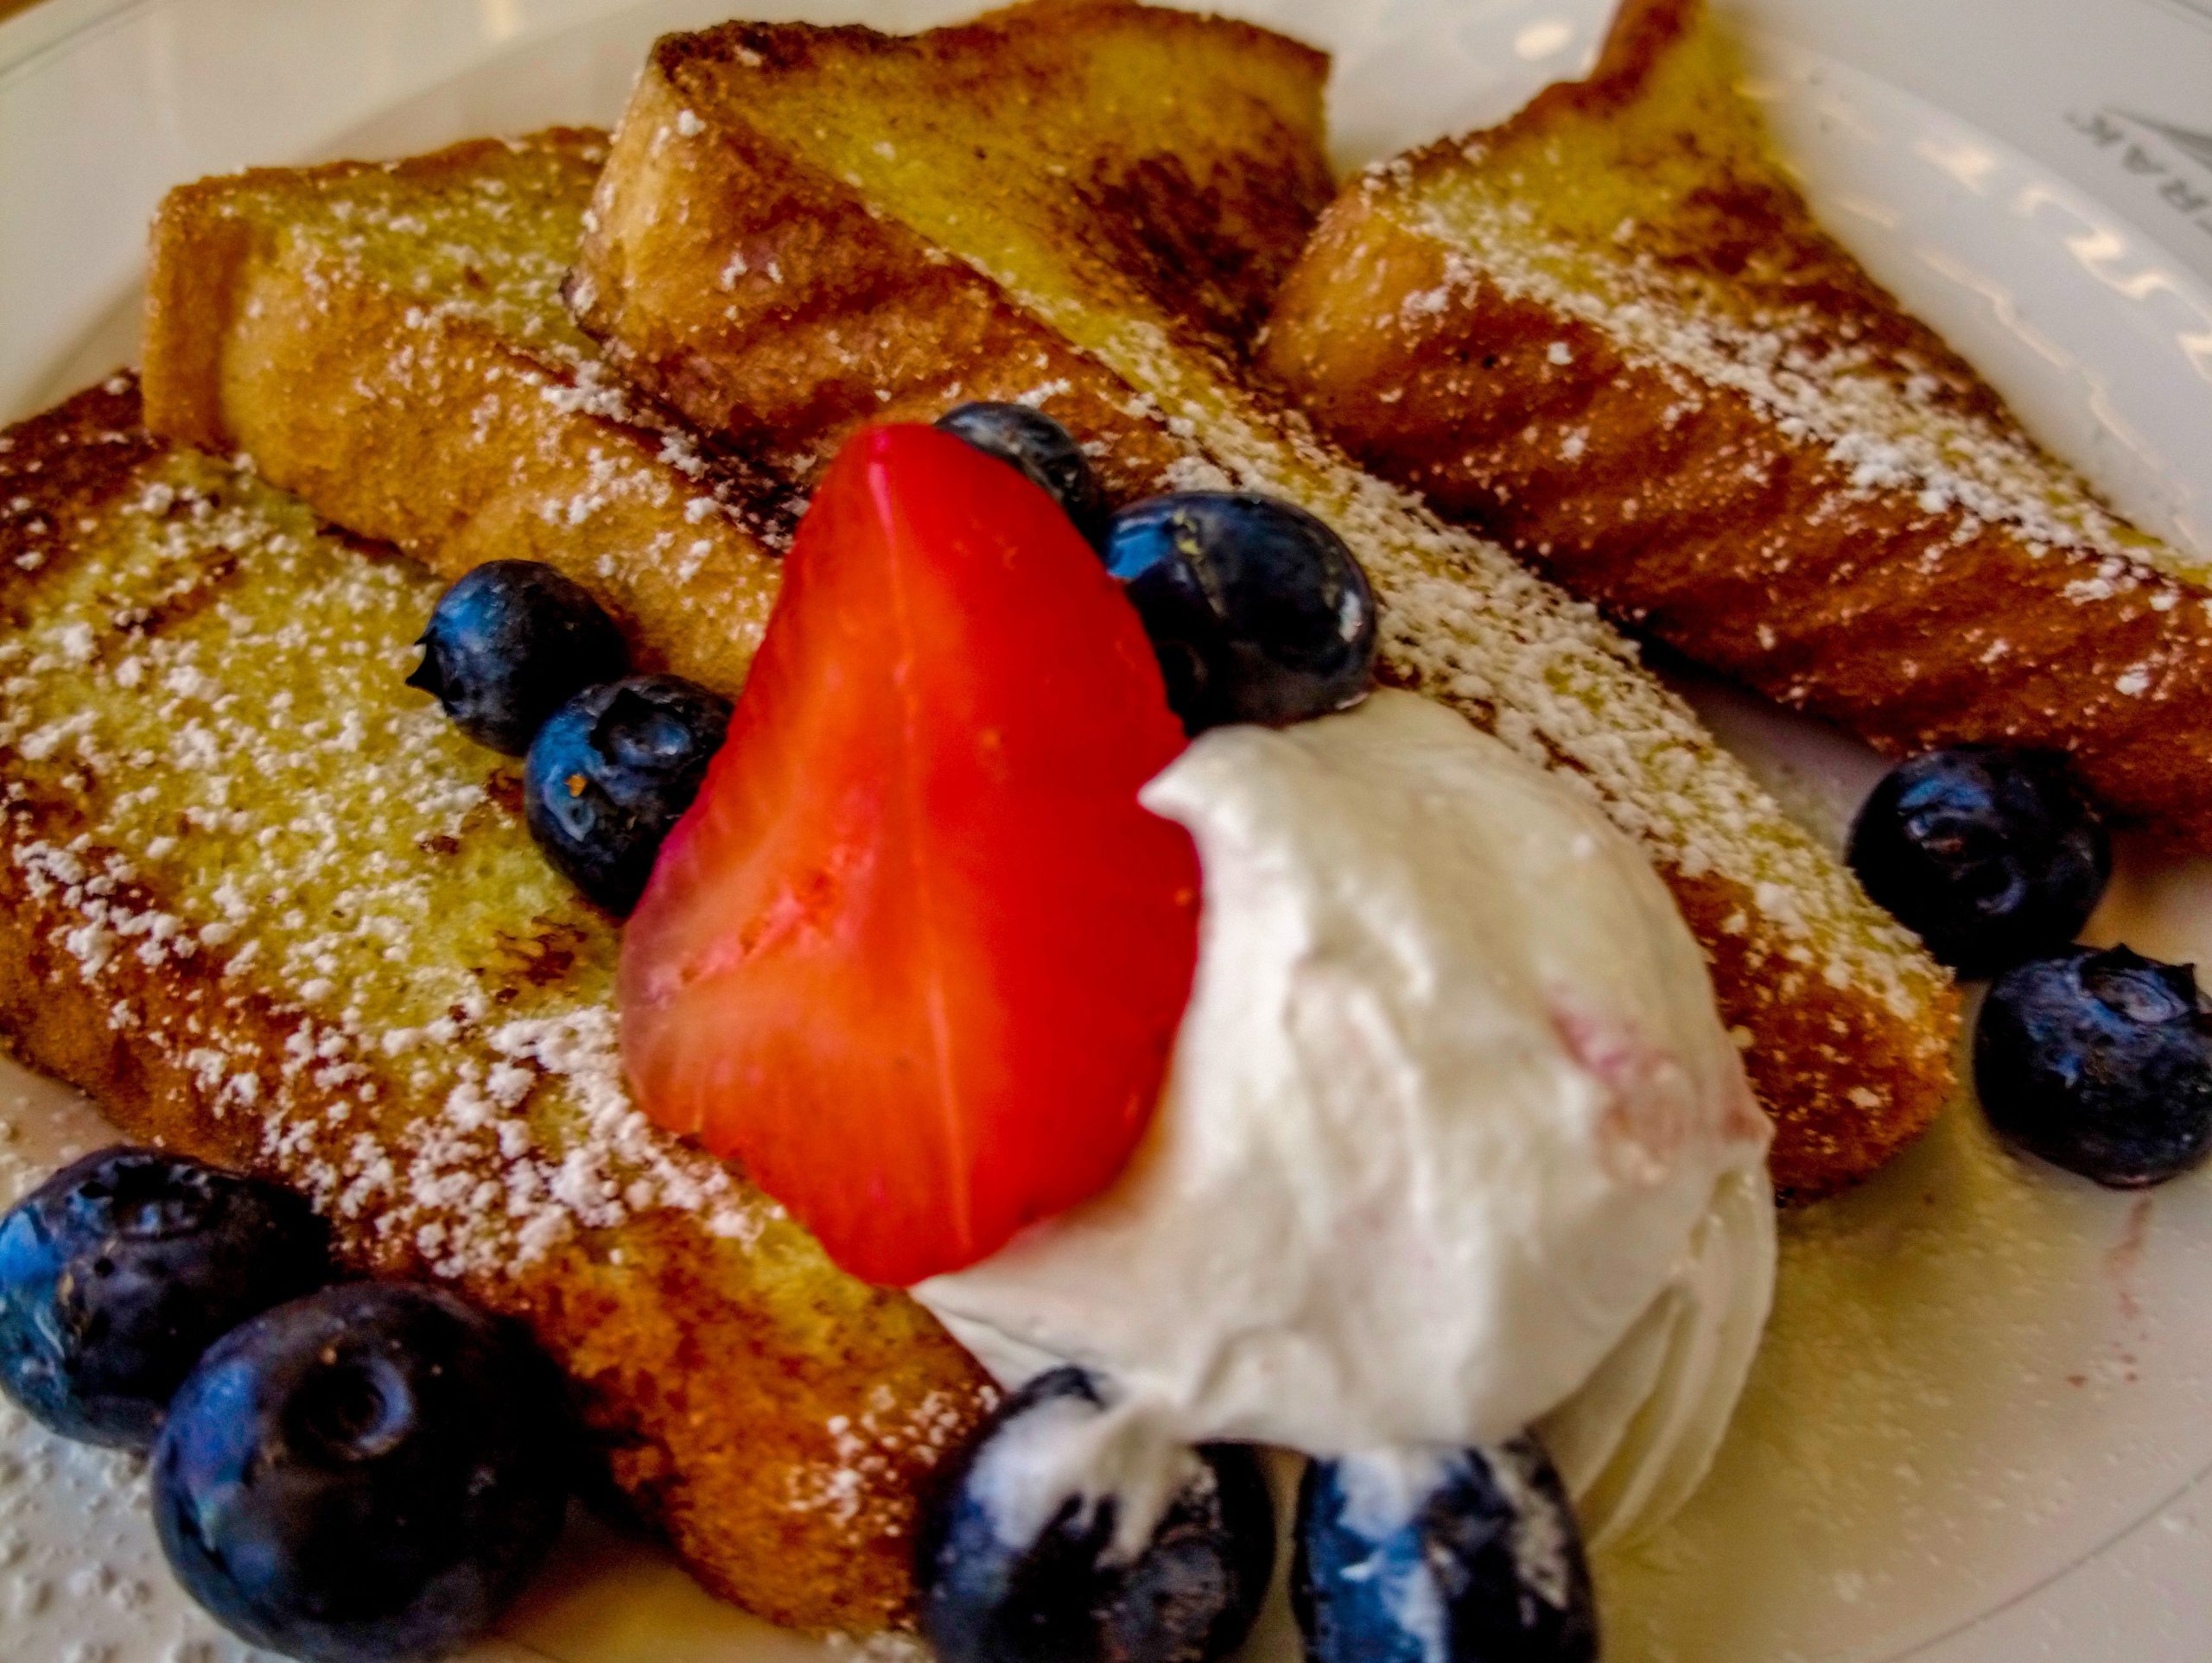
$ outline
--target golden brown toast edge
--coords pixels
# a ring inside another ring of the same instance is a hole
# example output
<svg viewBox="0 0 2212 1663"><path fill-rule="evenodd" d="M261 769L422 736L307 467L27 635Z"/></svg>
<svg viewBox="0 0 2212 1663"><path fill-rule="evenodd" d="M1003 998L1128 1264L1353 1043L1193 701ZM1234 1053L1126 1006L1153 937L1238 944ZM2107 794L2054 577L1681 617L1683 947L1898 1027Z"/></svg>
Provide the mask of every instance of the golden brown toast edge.
<svg viewBox="0 0 2212 1663"><path fill-rule="evenodd" d="M247 454L262 473L356 534L393 543L450 578L494 557L544 560L589 587L623 622L643 661L734 695L772 609L788 517L787 488L725 458L707 457L675 424L599 374L584 343L526 342L467 304L441 304L346 251L345 237L316 229L316 213L364 179L432 196L496 185L572 222L580 219L605 150L603 133L558 128L518 141L478 140L394 163L348 162L207 179L171 191L153 225L145 329L145 409L149 430L219 454ZM371 225L353 235L383 239L385 260L404 259L408 235Z"/></svg>
<svg viewBox="0 0 2212 1663"><path fill-rule="evenodd" d="M1893 754L1965 742L2027 744L2064 749L2106 804L2194 847L2212 847L2212 595L2124 524L2090 542L1985 516L1905 479L1884 482L1820 439L1793 436L1773 408L1728 384L1690 384L1589 321L1485 276L1486 249L1454 247L1421 225L1408 202L1438 173L1500 167L1570 124L1621 122L1685 54L1714 52L1700 0L1628 0L1592 77L1550 87L1498 130L1429 147L1354 182L1331 208L1279 299L1259 352L1261 365L1361 461L1510 547L1618 619L1783 702L1834 721ZM1673 267L1738 290L1743 308L1776 308L1928 379L1929 396L2018 445L2074 492L2071 472L2038 453L1986 384L1826 235L1781 170L1715 165L1712 184L1662 226L1640 226L1631 240ZM1720 77L1710 91L1759 144L1755 116ZM1680 144L1699 155L1702 136L1684 131Z"/></svg>
<svg viewBox="0 0 2212 1663"><path fill-rule="evenodd" d="M621 1489L709 1589L774 1621L815 1631L869 1631L910 1618L912 1521L931 1467L981 1413L988 1387L973 1362L905 1296L857 1285L756 1196L744 1204L766 1222L753 1244L716 1239L706 1217L679 1205L656 1205L607 1228L577 1228L534 1260L477 1257L452 1277L471 1298L526 1320L569 1373ZM301 1185L327 1210L353 1267L402 1276L440 1273L415 1233L419 1224L483 1211L466 1193L400 1213L332 1203L334 1186L384 1157L401 1163L415 1136L439 1137L449 1104L442 1076L427 1091L404 1063L372 1046L342 1046L323 1006L221 953L130 944L191 940L209 921L112 864L155 865L143 850L108 848L67 779L0 746L0 1033L27 1063L86 1089L127 1135ZM171 448L140 429L136 389L123 376L0 436L0 640L38 621L44 596L143 491ZM164 597L117 592L118 632L143 642L208 606L252 606L257 566L249 557L210 559L204 581ZM517 920L519 933L543 927L556 950L507 967L537 993L592 931L613 932L577 902L559 917ZM511 786L491 792L474 835L520 841ZM425 862L469 860L468 835L419 846ZM86 931L112 930L116 950L88 954ZM262 1090L241 1098L233 1070L256 1072ZM341 1100L352 1106L344 1133L323 1120ZM238 695L251 698L253 665L236 664ZM0 664L0 677L36 674L20 658ZM325 1061L343 1067L343 1087L315 1076ZM480 752L493 781L512 775L501 759ZM465 1023L452 1048L481 1045ZM496 1010L504 982L483 983ZM351 1139L375 1128L365 1152Z"/></svg>
<svg viewBox="0 0 2212 1663"><path fill-rule="evenodd" d="M715 96L722 66L804 62L825 33L792 27L736 25L660 42L616 139L573 290L583 319L627 374L705 427L766 422L795 449L824 456L858 424L880 416L929 420L958 396L1027 396L1084 438L1117 498L1222 477L1202 446L1168 428L1148 397L1023 309L1005 290L746 120L740 95ZM1804 1199L1865 1177L1925 1127L1950 1091L1956 1006L1945 978L1885 921L1871 922L1910 989L1884 993L1824 974L1813 952L1771 911L1790 904L1735 876L1681 863L1666 873L1709 956L1726 1019L1746 1038L1749 1070L1778 1128L1772 1169L1783 1193ZM715 294L704 285L736 248L759 278ZM704 125L704 142L668 142L688 112ZM888 38L826 31L849 46Z"/></svg>
<svg viewBox="0 0 2212 1663"><path fill-rule="evenodd" d="M1101 149L1084 173L1065 176L1064 233L1072 240L1104 239L1111 270L1228 344L1241 346L1257 331L1321 210L1334 195L1325 105L1329 54L1284 33L1217 14L1136 0L1023 0L928 34L945 56L969 62L975 79L1033 76L1039 105L1053 96L1035 66L1011 63L1001 45L1027 34L1051 39L1065 57L1079 59L1104 31L1132 26L1158 44L1163 76L1183 78L1212 109L1213 129L1172 144L1125 115L1124 147ZM1200 81L1226 55L1234 80ZM816 29L810 41L818 43L836 31Z"/></svg>
<svg viewBox="0 0 2212 1663"><path fill-rule="evenodd" d="M1175 308L1218 344L1243 341L1287 269L1334 187L1325 157L1325 55L1284 35L1232 20L1123 0L1034 0L918 36L956 88L1043 115L1075 107L1098 136L1058 178L1063 208L1054 234L1090 249L1100 275ZM1084 392L1059 390L1050 350L1039 351L1021 315L975 291L957 262L910 259L899 227L845 214L823 229L849 187L777 167L765 153L745 176L772 196L747 215L744 233L692 274L727 302L727 331L715 327L715 306L698 306L683 337L645 347L655 372L641 381L702 431L810 481L829 459L824 435L842 435L867 419L930 421L963 398L1084 403ZM657 75L683 74L692 58L706 73L726 54L767 70L792 69L882 36L864 27L798 28L740 23L656 42ZM1189 86L1206 112L1172 137L1146 125L1142 113L1090 107L1071 89L1090 49L1133 39L1162 53L1161 83ZM686 137L695 113L673 98L650 111L634 102L625 118L633 143L654 150ZM1111 450L1096 458L1109 495L1131 495L1140 478ZM600 314L594 270L581 268L570 295L580 319ZM765 315L799 325L782 344L753 327ZM607 341L626 362L640 347L619 333ZM617 248L586 232L600 263L617 258ZM988 183L976 194L979 217L994 212ZM692 210L673 200L662 205L673 219Z"/></svg>

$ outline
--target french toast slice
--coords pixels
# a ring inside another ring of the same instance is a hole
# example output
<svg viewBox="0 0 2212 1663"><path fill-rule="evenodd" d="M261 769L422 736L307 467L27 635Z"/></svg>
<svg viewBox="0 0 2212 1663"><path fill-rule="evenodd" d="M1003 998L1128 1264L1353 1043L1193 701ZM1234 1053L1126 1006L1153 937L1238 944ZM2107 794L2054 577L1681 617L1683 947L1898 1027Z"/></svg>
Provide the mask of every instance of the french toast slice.
<svg viewBox="0 0 2212 1663"><path fill-rule="evenodd" d="M584 583L622 620L643 661L734 695L765 627L796 502L785 483L698 446L680 426L610 378L558 299L607 145L601 132L557 128L516 140L480 139L404 161L262 169L180 186L166 198L153 225L144 338L144 417L150 431L223 455L244 453L264 478L305 498L326 520L400 548L449 578L500 556L544 560Z"/></svg>
<svg viewBox="0 0 2212 1663"><path fill-rule="evenodd" d="M1086 441L1116 495L1227 483L1288 497L1337 526L1363 560L1382 601L1382 674L1446 701L1587 789L1653 855L1708 951L1721 1007L1745 1044L1753 1082L1778 1126L1773 1173L1783 1192L1809 1197L1862 1177L1924 1127L1951 1089L1955 993L1945 974L1862 893L1838 861L1788 819L1596 614L1528 573L1499 548L1444 525L1401 492L1361 473L1243 375L1214 311L1185 306L1144 216L1117 213L1082 187L1116 172L1133 129L1184 156L1207 156L1224 92L1195 103L1140 43L1199 22L1108 0L1052 0L957 28L900 38L862 29L735 24L658 41L616 136L569 292L581 320L626 375L709 431L769 430L799 473L880 413L926 418L980 389L1039 403ZM1204 220L1211 212L1202 188L1173 211Z"/></svg>
<svg viewBox="0 0 2212 1663"><path fill-rule="evenodd" d="M223 454L240 453L336 524L393 543L451 577L490 557L526 556L555 564L594 590L626 624L645 659L734 695L765 624L798 495L780 467L773 407L735 443L705 445L609 374L559 301L606 149L602 133L553 129L518 141L480 140L406 161L258 170L181 186L165 200L153 232L145 334L145 418L152 431ZM1099 207L1141 222L1174 282L1228 334L1252 332L1333 188L1324 151L1321 54L1250 29L1144 13L1137 48L1149 73L1175 74L1201 98L1224 89L1212 143L1190 158L1132 130L1122 166L1086 182ZM873 401L873 392L800 357L779 383L816 401ZM1196 168L1214 211L1201 218L1181 214ZM1081 21L1071 17L1065 49L1084 50ZM873 296L876 316L898 297Z"/></svg>
<svg viewBox="0 0 2212 1663"><path fill-rule="evenodd" d="M631 220L664 211L705 290L690 308L683 340L664 342L644 383L702 430L799 479L812 479L843 435L867 420L931 420L963 398L1046 402L1079 433L1111 428L1131 391L1063 377L1027 314L979 292L950 244L912 246L895 220L874 227L836 208L861 200L859 181L879 170L932 192L950 217L984 240L1016 230L1003 211L1010 186L1049 176L1052 195L1027 194L1033 221L1019 229L1059 249L1098 282L1129 289L1149 308L1192 319L1217 341L1241 341L1250 284L1288 270L1332 186L1323 150L1325 56L1281 35L1226 19L1120 0L1033 0L927 35L930 86L921 92L906 63L836 47L881 38L865 29L761 31L759 65L747 63L752 33L728 35L732 65L783 80L804 64L829 73L813 91L826 136L861 105L881 102L885 117L866 149L817 191L810 174L780 168L766 151L742 176L769 195L740 217L709 212L686 197L623 200ZM623 124L633 153L750 142L742 127L706 133L709 112L670 98L633 102ZM588 329L607 314L595 285L620 282L620 242L586 231L590 250L570 287L575 308ZM1150 489L1166 452L1133 456L1127 442L1098 447L1093 457L1109 496L1125 498ZM918 96L944 100L943 123L922 149L900 149ZM709 37L671 36L655 48L658 64ZM639 354L619 333L609 341L622 368ZM711 78L711 54L684 75Z"/></svg>
<svg viewBox="0 0 2212 1663"><path fill-rule="evenodd" d="M1260 362L1352 454L1687 656L1898 753L1973 740L2063 748L2106 804L2188 845L2212 847L2212 570L2129 525L2029 437L1988 385L1822 231L1770 150L1757 111L1736 90L1730 44L1698 0L1627 0L1592 78L1549 88L1504 125L1372 167L1335 203L1276 304Z"/></svg>
<svg viewBox="0 0 2212 1663"><path fill-rule="evenodd" d="M301 503L229 465L147 436L127 376L0 435L0 1031L27 1063L86 1089L126 1133L294 1184L328 1217L353 1268L437 1278L528 1322L570 1374L621 1488L709 1588L772 1619L810 1629L876 1630L908 1615L915 1499L929 1468L978 1418L988 1389L977 1367L915 1303L838 1272L809 1236L731 1170L646 1123L626 1098L611 1008L617 929L551 872L522 825L514 765L469 745L403 678L438 582L391 553L326 532Z"/></svg>

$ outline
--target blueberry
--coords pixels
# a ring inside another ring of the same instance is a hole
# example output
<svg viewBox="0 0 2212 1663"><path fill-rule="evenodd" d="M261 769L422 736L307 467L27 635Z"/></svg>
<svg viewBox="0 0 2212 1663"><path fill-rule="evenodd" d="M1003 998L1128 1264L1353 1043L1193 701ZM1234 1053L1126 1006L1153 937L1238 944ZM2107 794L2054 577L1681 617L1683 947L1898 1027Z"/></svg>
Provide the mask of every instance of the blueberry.
<svg viewBox="0 0 2212 1663"><path fill-rule="evenodd" d="M1300 1488L1291 1595L1310 1663L1584 1663L1598 1655L1598 1630L1592 1592L1577 1526L1556 1472L1540 1446L1526 1437L1483 1449L1376 1453L1313 1463Z"/></svg>
<svg viewBox="0 0 2212 1663"><path fill-rule="evenodd" d="M1141 615L1166 681L1169 701L1192 733L1232 721L1281 726L1325 714L1357 702L1367 692L1376 650L1376 606L1365 574L1343 541L1325 524L1292 504L1259 494L1195 492L1165 495L1137 504L1114 517L1106 544L1106 562Z"/></svg>
<svg viewBox="0 0 2212 1663"><path fill-rule="evenodd" d="M2120 947L2107 950L2080 949L2015 967L1992 985L1979 1016L1974 1043L1974 1078L1986 1113L1999 1132L2018 1146L2052 1163L2110 1187L2132 1188L2160 1183L2200 1164L2212 1145L2212 1019L2200 997L2192 966L2159 963Z"/></svg>
<svg viewBox="0 0 2212 1663"><path fill-rule="evenodd" d="M1969 975L1987 974L2072 941L2093 911L2111 873L2110 843L2100 815L2074 783L2064 759L2054 752L1966 746L1915 757L1897 765L1875 787L1853 828L1847 858L1872 898L1920 936L1937 959Z"/></svg>
<svg viewBox="0 0 2212 1663"><path fill-rule="evenodd" d="M1274 1552L1273 1505L1255 1456L1243 1446L1211 1445L1193 1450L1163 1441L1141 1423L1117 1413L1109 1393L1084 1371L1065 1368L1039 1377L1007 1398L944 1474L923 1520L918 1558L922 1628L943 1663L1197 1663L1225 1656L1248 1633L1268 1582ZM1166 1509L1141 1545L1116 1541L1125 1507L1143 1506L1146 1487Z"/></svg>
<svg viewBox="0 0 2212 1663"><path fill-rule="evenodd" d="M1050 416L1029 406L1008 403L972 402L960 405L938 419L936 425L988 454L1011 464L1055 498L1085 539L1096 545L1103 537L1106 511L1090 461L1071 435Z"/></svg>
<svg viewBox="0 0 2212 1663"><path fill-rule="evenodd" d="M272 1184L150 1150L115 1147L85 1157L48 1179L0 1219L0 1389L52 1430L80 1440L143 1449L153 1442L173 1393L207 1347L245 1319L318 1286L329 1276L327 1228L298 1196Z"/></svg>
<svg viewBox="0 0 2212 1663"><path fill-rule="evenodd" d="M567 699L587 686L619 678L627 668L626 649L612 619L584 588L547 565L524 560L499 560L478 566L442 595L419 641L424 657L407 683L432 694L462 732L478 743L512 756L524 754L541 724Z"/></svg>
<svg viewBox="0 0 2212 1663"><path fill-rule="evenodd" d="M385 1663L442 1656L485 1632L542 1563L564 1516L569 1430L559 1376L523 1332L439 1290L408 1284L349 1283L267 1311L214 1345L181 1388L153 1458L153 1507L160 1542L180 1583L213 1615L243 1639L313 1663Z"/></svg>
<svg viewBox="0 0 2212 1663"><path fill-rule="evenodd" d="M525 814L528 825L548 859L591 898L616 913L629 912L644 890L664 838L695 798L709 764L725 734L731 713L730 701L680 677L658 675L637 676L585 689L549 717L530 749L525 769Z"/></svg>

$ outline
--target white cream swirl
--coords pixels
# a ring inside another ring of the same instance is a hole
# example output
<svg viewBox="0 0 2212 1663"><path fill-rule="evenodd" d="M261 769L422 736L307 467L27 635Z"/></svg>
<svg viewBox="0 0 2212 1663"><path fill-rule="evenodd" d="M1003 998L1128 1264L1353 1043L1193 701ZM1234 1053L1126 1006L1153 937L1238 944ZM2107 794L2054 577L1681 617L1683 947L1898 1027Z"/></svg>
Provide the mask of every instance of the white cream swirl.
<svg viewBox="0 0 2212 1663"><path fill-rule="evenodd" d="M915 1292L991 1368L1010 1379L1060 1360L1096 1368L1183 1438L1250 1440L1323 1455L1389 1446L1489 1443L1538 1425L1598 1538L1658 1518L1688 1494L1709 1462L1754 1352L1771 1293L1775 1232L1763 1158L1769 1134L1718 1014L1700 950L1643 856L1569 783L1535 769L1437 703L1385 690L1356 710L1282 731L1229 727L1205 734L1144 790L1147 807L1190 828L1205 884L1199 967L1159 1114L1134 1160L1105 1194L1029 1229L982 1264L925 1281Z"/></svg>

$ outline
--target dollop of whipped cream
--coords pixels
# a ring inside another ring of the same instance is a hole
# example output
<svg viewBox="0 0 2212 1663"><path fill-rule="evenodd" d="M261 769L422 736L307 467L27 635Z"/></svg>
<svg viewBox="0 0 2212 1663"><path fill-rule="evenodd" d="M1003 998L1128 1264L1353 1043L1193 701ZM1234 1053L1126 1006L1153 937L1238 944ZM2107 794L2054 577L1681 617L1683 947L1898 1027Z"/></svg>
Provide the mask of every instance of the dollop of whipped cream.
<svg viewBox="0 0 2212 1663"><path fill-rule="evenodd" d="M1061 1362L1086 1365L1179 1438L1272 1444L1313 1454L1492 1442L1537 1427L1598 1540L1663 1518L1703 1476L1744 1381L1770 1305L1776 1254L1765 1121L1751 1098L1696 943L1647 860L1573 784L1530 765L1452 711L1413 694L1382 690L1355 710L1280 731L1236 726L1207 732L1142 792L1144 804L1192 831L1205 885L1198 970L1157 1117L1128 1167L1103 1194L1032 1227L989 1259L913 1290L962 1342L1009 1384Z"/></svg>

